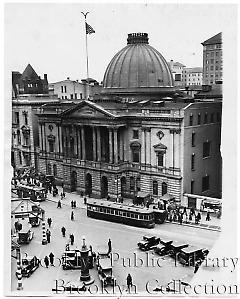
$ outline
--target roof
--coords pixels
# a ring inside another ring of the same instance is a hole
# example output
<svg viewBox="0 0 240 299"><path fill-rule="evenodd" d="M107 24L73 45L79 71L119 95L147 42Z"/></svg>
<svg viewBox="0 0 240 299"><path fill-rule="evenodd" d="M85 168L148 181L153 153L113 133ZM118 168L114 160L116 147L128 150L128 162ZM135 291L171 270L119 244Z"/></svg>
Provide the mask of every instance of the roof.
<svg viewBox="0 0 240 299"><path fill-rule="evenodd" d="M185 65L181 64L183 63L177 62L173 62L173 66L185 67ZM168 62L169 65L171 62Z"/></svg>
<svg viewBox="0 0 240 299"><path fill-rule="evenodd" d="M203 68L201 67L194 67L190 68L186 68L183 70L189 73L196 73L203 72Z"/></svg>
<svg viewBox="0 0 240 299"><path fill-rule="evenodd" d="M222 43L222 34L221 32L219 33L203 42L202 43L203 46L207 45L220 44Z"/></svg>
<svg viewBox="0 0 240 299"><path fill-rule="evenodd" d="M35 71L30 64L28 64L24 71L22 75L22 79L30 78L33 79L38 79L39 77Z"/></svg>

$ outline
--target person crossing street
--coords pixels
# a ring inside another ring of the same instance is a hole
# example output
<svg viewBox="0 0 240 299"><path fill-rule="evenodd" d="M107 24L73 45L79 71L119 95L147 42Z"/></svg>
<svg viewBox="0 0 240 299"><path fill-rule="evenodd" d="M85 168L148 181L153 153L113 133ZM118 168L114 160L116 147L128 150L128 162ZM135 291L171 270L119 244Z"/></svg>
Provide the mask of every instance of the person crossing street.
<svg viewBox="0 0 240 299"><path fill-rule="evenodd" d="M66 229L67 228L63 227L61 228L62 236L65 237Z"/></svg>
<svg viewBox="0 0 240 299"><path fill-rule="evenodd" d="M53 262L54 264L54 254L52 252L49 254L49 258L51 266L54 266Z"/></svg>

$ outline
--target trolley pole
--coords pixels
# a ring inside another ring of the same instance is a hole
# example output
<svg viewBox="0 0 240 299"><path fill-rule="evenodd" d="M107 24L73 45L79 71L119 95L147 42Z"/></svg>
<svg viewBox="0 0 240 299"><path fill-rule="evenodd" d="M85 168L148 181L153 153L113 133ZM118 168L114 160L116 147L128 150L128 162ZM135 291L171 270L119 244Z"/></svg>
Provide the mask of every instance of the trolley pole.
<svg viewBox="0 0 240 299"><path fill-rule="evenodd" d="M43 211L42 214L42 235L43 237L42 241L42 245L46 245L47 244L46 233L45 217L45 211Z"/></svg>
<svg viewBox="0 0 240 299"><path fill-rule="evenodd" d="M20 248L16 248L17 260L17 277L18 281L17 290L21 290L23 289L22 282L22 274L21 259L21 255Z"/></svg>

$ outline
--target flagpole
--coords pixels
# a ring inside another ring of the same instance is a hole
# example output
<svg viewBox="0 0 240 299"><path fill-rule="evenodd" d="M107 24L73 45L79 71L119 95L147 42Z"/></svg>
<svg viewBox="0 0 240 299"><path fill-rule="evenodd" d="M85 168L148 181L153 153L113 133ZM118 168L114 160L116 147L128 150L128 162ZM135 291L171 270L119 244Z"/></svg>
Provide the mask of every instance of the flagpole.
<svg viewBox="0 0 240 299"><path fill-rule="evenodd" d="M88 55L88 49L87 36L87 32L86 27L87 29L86 20L87 14L90 12L83 13L85 12L80 12L84 15L85 21L85 38L86 54L86 62L87 78L87 82L86 95L86 99L90 98L89 97L89 81L88 83L89 75L89 70Z"/></svg>

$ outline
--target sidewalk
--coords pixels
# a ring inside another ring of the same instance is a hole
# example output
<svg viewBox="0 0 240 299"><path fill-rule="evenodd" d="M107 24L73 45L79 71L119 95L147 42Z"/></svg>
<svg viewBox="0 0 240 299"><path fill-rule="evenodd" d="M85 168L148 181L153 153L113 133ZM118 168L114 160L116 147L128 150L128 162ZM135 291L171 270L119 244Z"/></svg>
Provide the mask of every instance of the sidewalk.
<svg viewBox="0 0 240 299"><path fill-rule="evenodd" d="M202 218L199 224L195 224L195 222L193 221L189 221L186 223L184 222L181 224L177 222L166 220L166 223L171 223L174 225L180 225L193 227L197 228L210 230L217 231L221 231L221 219L219 219L215 216L211 215L211 219L210 221L206 221L206 212L201 212ZM58 195L54 197L53 196L52 194L48 193L47 198L48 201L56 202L56 206L59 200L61 200L62 205L65 205L71 207L71 202L72 200L76 201L76 209L86 209L86 205L84 203L84 197L82 197L78 194L76 192L68 193L65 192L66 196L62 201L60 195L63 189L59 187L59 195ZM124 203L127 204L132 204L132 199L125 199L124 197Z"/></svg>

